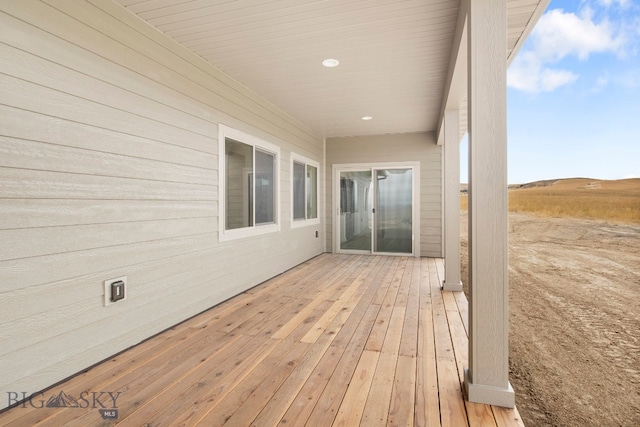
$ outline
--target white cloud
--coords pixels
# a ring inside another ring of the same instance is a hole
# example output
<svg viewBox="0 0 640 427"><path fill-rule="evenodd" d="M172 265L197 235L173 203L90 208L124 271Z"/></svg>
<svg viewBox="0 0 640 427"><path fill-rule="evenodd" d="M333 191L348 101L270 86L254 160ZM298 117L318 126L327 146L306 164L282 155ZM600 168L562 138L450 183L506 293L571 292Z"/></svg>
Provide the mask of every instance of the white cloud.
<svg viewBox="0 0 640 427"><path fill-rule="evenodd" d="M624 38L616 32L616 28L606 19L596 23L593 19L593 12L589 6L585 6L579 15L565 12L560 9L550 10L543 15L531 34L531 46L516 57L508 72L508 86L531 93L550 92L562 86L575 82L579 76L571 71L552 66L570 55L581 60L587 60L591 54L609 52L623 55Z"/></svg>
<svg viewBox="0 0 640 427"><path fill-rule="evenodd" d="M555 69L548 67L543 67L542 62L539 58L532 54L524 54L516 59L511 66L508 73L508 86L524 91L532 93L545 92L550 92L561 86L575 82L578 78L578 75L567 70Z"/></svg>
<svg viewBox="0 0 640 427"><path fill-rule="evenodd" d="M598 0L598 3L603 6L607 8L613 6L611 5L616 5L622 8L624 8L630 5L630 4L629 0Z"/></svg>
<svg viewBox="0 0 640 427"><path fill-rule="evenodd" d="M550 92L561 86L575 82L578 79L578 75L566 70L557 70L549 68L546 68L541 71L540 75L539 84L540 90L544 92Z"/></svg>
<svg viewBox="0 0 640 427"><path fill-rule="evenodd" d="M566 13L560 9L551 10L543 15L536 26L532 34L534 49L544 60L555 61L560 60L569 55L574 55L583 60L588 58L590 54L602 52L620 52L623 44L623 39L615 34L615 27L606 19L599 23L595 23L592 19L592 11L588 8L584 8L580 17L573 13Z"/></svg>

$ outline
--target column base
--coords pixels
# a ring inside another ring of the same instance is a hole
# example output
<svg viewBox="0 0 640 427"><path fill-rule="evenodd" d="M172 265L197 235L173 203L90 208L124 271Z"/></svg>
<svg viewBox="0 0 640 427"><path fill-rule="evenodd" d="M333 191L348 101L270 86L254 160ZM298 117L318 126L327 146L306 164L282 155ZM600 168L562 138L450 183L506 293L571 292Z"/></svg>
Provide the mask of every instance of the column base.
<svg viewBox="0 0 640 427"><path fill-rule="evenodd" d="M507 388L502 388L484 385L474 384L471 382L469 369L464 369L464 385L465 391L468 401L472 402L504 407L509 408L515 408L515 393L510 383L507 383Z"/></svg>
<svg viewBox="0 0 640 427"><path fill-rule="evenodd" d="M448 291L461 291L463 290L463 286L462 282L454 283L456 282L448 282L444 281L442 287L443 290Z"/></svg>

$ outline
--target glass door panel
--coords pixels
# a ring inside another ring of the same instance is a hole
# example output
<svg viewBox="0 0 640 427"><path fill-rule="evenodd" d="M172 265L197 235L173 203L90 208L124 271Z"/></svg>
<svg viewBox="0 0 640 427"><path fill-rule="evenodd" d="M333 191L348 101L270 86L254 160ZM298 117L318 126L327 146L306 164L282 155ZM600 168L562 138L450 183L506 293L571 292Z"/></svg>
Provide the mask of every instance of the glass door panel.
<svg viewBox="0 0 640 427"><path fill-rule="evenodd" d="M372 175L371 170L365 170L361 171L340 171L340 222L339 229L340 249L372 252L372 201L373 191L371 191L372 183Z"/></svg>
<svg viewBox="0 0 640 427"><path fill-rule="evenodd" d="M374 171L376 177L375 224L374 252L391 253L404 253L411 254L413 250L412 214L413 210L413 178L412 169L378 169Z"/></svg>

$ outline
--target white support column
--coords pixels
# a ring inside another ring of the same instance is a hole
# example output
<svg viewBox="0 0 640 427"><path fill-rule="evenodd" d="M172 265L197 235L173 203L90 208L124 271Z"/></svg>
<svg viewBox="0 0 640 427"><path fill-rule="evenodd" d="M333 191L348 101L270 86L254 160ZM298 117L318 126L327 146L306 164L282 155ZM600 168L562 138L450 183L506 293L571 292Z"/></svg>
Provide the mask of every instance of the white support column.
<svg viewBox="0 0 640 427"><path fill-rule="evenodd" d="M465 388L469 401L508 407L515 406L515 396L508 377L508 221L507 205L506 58L507 43L506 10L507 0L469 1L468 31L469 61L468 87L469 105L469 260L470 306L469 368L465 373Z"/></svg>
<svg viewBox="0 0 640 427"><path fill-rule="evenodd" d="M460 140L459 135L460 131L459 110L445 110L444 119L444 202L445 264L445 276L442 289L450 291L462 291L460 260Z"/></svg>

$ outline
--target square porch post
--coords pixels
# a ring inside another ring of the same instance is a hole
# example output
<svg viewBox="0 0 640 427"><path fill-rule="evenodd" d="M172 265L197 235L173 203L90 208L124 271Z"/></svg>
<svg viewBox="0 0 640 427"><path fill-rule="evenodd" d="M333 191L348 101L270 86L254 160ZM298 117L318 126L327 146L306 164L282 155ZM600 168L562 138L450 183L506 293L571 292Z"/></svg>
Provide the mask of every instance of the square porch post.
<svg viewBox="0 0 640 427"><path fill-rule="evenodd" d="M508 407L515 407L514 392L509 382L508 349L508 225L506 101L506 57L507 47L506 0L473 1L469 2L468 27L469 166L469 273L470 295L469 367L465 372L465 388L469 401Z"/></svg>
<svg viewBox="0 0 640 427"><path fill-rule="evenodd" d="M449 291L462 291L460 260L460 137L460 115L458 109L445 110L444 119L444 213L445 241L444 251L445 259L445 275L442 289Z"/></svg>

